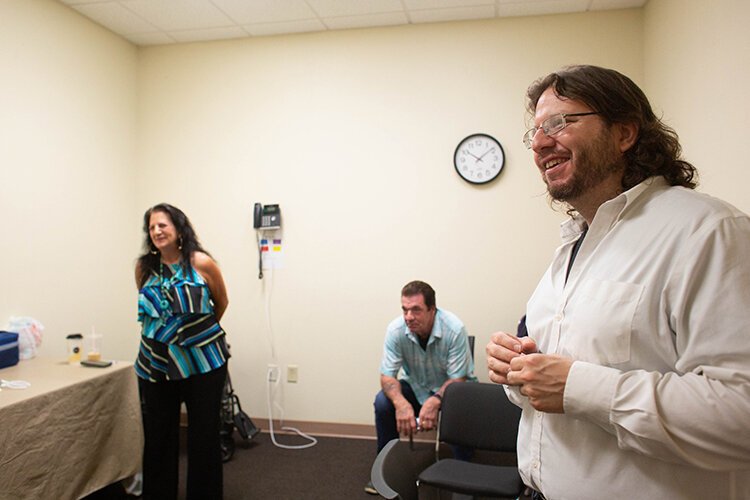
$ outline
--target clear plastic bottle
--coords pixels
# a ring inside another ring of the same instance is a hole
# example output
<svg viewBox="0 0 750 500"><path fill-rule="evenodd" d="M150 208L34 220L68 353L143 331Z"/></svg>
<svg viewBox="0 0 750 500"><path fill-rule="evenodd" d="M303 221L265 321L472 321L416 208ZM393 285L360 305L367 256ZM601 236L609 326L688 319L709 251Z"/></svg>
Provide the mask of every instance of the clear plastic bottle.
<svg viewBox="0 0 750 500"><path fill-rule="evenodd" d="M94 327L91 328L91 333L88 337L88 341L87 358L90 361L101 361L101 335L96 333Z"/></svg>

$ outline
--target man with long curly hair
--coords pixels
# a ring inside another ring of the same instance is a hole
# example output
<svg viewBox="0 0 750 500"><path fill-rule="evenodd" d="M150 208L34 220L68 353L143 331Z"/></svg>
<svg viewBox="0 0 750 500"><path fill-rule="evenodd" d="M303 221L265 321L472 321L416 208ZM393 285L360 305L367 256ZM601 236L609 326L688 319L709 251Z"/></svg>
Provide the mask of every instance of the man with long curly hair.
<svg viewBox="0 0 750 500"><path fill-rule="evenodd" d="M523 136L553 203L562 205L571 217L561 225L562 244L526 306L526 338L497 331L487 347L490 379L506 385L510 398L523 409L518 442L519 469L526 484L535 490L535 499L653 499L750 499L750 218L730 204L695 191L697 170L682 158L678 136L656 116L643 92L627 77L613 70L592 66L572 66L539 79L528 89L528 107L534 126Z"/></svg>

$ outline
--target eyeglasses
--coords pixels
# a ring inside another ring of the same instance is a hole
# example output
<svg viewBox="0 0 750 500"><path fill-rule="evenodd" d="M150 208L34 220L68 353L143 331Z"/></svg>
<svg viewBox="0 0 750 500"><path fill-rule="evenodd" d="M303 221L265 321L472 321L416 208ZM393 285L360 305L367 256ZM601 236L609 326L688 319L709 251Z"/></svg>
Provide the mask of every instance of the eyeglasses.
<svg viewBox="0 0 750 500"><path fill-rule="evenodd" d="M551 136L563 130L568 124L566 117L583 116L598 114L600 112L591 112L573 113L564 113L553 115L542 122L541 127L534 127L526 132L523 137L523 142L527 149L531 149L533 139L537 132L540 128L546 136Z"/></svg>

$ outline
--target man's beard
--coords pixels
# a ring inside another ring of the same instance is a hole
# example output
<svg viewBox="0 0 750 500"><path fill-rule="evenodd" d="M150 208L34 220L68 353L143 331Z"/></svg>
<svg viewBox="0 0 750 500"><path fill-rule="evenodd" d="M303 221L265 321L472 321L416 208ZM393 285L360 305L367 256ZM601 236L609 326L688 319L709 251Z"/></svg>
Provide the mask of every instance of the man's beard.
<svg viewBox="0 0 750 500"><path fill-rule="evenodd" d="M622 157L616 155L612 150L606 136L602 130L590 145L580 150L577 155L575 168L569 181L564 184L550 185L543 174L544 181L547 185L548 193L552 199L557 201L568 202L579 198L607 179L614 173L622 171L624 166Z"/></svg>

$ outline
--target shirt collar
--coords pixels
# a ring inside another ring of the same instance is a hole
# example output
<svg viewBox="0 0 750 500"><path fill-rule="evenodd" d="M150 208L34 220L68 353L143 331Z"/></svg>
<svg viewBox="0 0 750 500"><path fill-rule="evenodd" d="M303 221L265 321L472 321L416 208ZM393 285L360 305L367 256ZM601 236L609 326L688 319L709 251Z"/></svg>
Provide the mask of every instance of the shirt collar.
<svg viewBox="0 0 750 500"><path fill-rule="evenodd" d="M667 181L661 176L654 176L646 179L637 185L602 204L597 211L592 224L598 226L602 223L606 224L610 227L619 219L623 212L637 200L642 195L647 191L657 190L667 186ZM563 243L567 243L578 238L586 228L587 224L584 218L579 213L574 213L571 217L562 223L560 227L560 235Z"/></svg>
<svg viewBox="0 0 750 500"><path fill-rule="evenodd" d="M430 335L428 339L428 344L432 338L442 338L443 334L442 328L439 327L438 317L440 309L436 307L436 313L434 318L433 325ZM405 332L406 335L412 337L414 341L419 342L418 336L414 333L406 325Z"/></svg>

